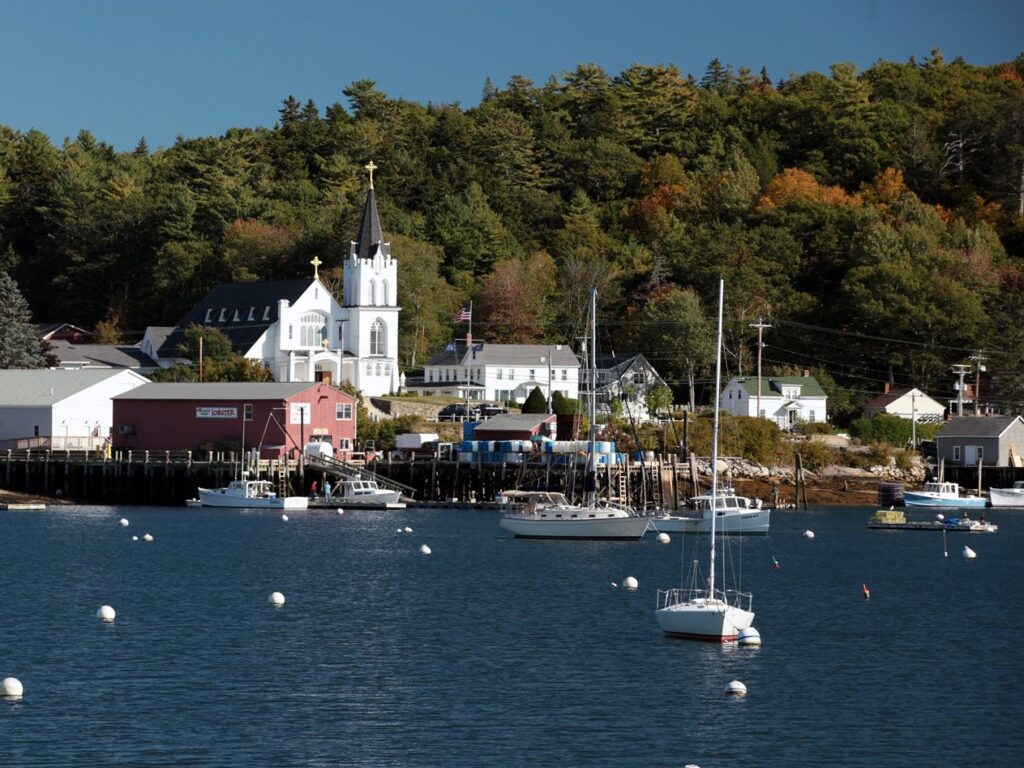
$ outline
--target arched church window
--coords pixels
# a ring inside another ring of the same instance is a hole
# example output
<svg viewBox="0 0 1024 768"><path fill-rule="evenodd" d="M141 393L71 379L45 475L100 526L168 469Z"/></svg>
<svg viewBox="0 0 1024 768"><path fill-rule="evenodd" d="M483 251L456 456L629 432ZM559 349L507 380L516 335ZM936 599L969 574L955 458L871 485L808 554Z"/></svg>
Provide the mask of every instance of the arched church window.
<svg viewBox="0 0 1024 768"><path fill-rule="evenodd" d="M371 279L369 285L370 290L369 303L371 305L376 305L377 301L376 302L377 287L376 280Z"/></svg>
<svg viewBox="0 0 1024 768"><path fill-rule="evenodd" d="M369 353L372 355L380 355L382 356L386 354L386 331L385 326L382 320L378 318L372 323L370 331L370 348Z"/></svg>
<svg viewBox="0 0 1024 768"><path fill-rule="evenodd" d="M301 315L300 338L300 342L303 347L320 347L322 340L327 338L328 331L326 321L326 316L318 312L308 312Z"/></svg>
<svg viewBox="0 0 1024 768"><path fill-rule="evenodd" d="M382 299L381 304L385 306L389 305L389 288L387 280L382 280L382 288L381 292L382 294Z"/></svg>

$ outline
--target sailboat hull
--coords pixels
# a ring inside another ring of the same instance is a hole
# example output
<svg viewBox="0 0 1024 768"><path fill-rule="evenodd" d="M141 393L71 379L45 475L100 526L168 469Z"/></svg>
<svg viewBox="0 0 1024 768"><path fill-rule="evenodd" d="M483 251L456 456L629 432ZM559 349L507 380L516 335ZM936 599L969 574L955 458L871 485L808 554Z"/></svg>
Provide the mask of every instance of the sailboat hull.
<svg viewBox="0 0 1024 768"><path fill-rule="evenodd" d="M542 517L538 515L512 513L504 516L500 522L500 526L520 538L571 539L636 540L643 536L648 527L648 519L634 516L615 516L588 518L564 518Z"/></svg>
<svg viewBox="0 0 1024 768"><path fill-rule="evenodd" d="M660 627L665 634L674 637L714 642L727 642L736 640L740 631L749 628L752 624L755 615L751 612L718 600L714 601L698 601L667 606L656 611L656 617Z"/></svg>
<svg viewBox="0 0 1024 768"><path fill-rule="evenodd" d="M765 509L719 511L716 523L716 533L726 535L768 535L770 526L770 510ZM711 521L708 515L695 514L697 515L665 515L652 518L652 525L658 532L696 534L710 533Z"/></svg>

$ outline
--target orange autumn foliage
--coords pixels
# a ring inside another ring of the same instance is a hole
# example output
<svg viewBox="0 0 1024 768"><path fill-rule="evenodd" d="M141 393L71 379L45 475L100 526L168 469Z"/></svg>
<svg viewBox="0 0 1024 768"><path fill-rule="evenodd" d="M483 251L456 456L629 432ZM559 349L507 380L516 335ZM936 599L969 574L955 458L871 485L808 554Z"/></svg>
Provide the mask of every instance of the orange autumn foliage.
<svg viewBox="0 0 1024 768"><path fill-rule="evenodd" d="M1024 83L1024 79L1014 66L1012 64L1006 63L1001 66L995 73L996 78L1009 82Z"/></svg>
<svg viewBox="0 0 1024 768"><path fill-rule="evenodd" d="M765 194L759 200L758 209L762 211L796 202L822 203L834 207L861 205L861 201L858 195L850 195L838 186L822 186L812 174L797 168L789 168L784 170L770 181Z"/></svg>
<svg viewBox="0 0 1024 768"><path fill-rule="evenodd" d="M864 201L872 203L882 208L886 208L896 202L908 189L904 179L902 171L890 167L875 176L872 181L863 183L860 189L859 194Z"/></svg>
<svg viewBox="0 0 1024 768"><path fill-rule="evenodd" d="M669 211L674 207L678 201L686 195L686 191L683 185L679 184L659 185L640 200L637 207L640 214L644 219L649 219L656 214Z"/></svg>

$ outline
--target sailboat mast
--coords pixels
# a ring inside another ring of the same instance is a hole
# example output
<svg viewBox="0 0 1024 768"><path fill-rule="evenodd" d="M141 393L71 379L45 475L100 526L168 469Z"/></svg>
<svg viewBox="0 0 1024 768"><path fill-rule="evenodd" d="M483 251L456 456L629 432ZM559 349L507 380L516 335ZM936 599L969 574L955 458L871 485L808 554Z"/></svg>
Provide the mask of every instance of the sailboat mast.
<svg viewBox="0 0 1024 768"><path fill-rule="evenodd" d="M711 540L710 557L709 598L714 599L715 571L716 550L715 545L717 506L717 493L718 489L717 474L719 422L719 406L721 383L721 358L723 325L724 279L720 279L719 290L718 315L716 345L716 363L713 426L711 503L711 523L710 534Z"/></svg>
<svg viewBox="0 0 1024 768"><path fill-rule="evenodd" d="M591 481L590 472L596 472L596 448L595 444L596 434L596 330L596 287L592 286L590 290L590 340L589 373L588 414L589 425L588 434L589 439L587 469L587 484ZM589 497L588 501L592 503L596 501L596 487L588 492Z"/></svg>

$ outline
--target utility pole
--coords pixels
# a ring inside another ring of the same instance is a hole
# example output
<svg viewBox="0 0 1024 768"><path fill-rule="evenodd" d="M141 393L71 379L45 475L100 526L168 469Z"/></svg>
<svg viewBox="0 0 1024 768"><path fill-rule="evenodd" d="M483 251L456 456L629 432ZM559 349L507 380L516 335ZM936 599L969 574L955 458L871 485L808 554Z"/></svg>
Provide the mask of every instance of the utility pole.
<svg viewBox="0 0 1024 768"><path fill-rule="evenodd" d="M912 390L912 450L916 450L916 390Z"/></svg>
<svg viewBox="0 0 1024 768"><path fill-rule="evenodd" d="M762 358L762 346L763 330L772 326L763 322L763 318L759 316L757 324L749 324L749 327L757 328L758 332L757 367L757 400L755 417L761 418L762 372L761 366Z"/></svg>
<svg viewBox="0 0 1024 768"><path fill-rule="evenodd" d="M976 362L975 372L976 376L974 395L974 416L980 416L980 373L985 370L985 366L982 364L987 358L982 355L983 350L978 350L975 355L970 356L970 359Z"/></svg>
<svg viewBox="0 0 1024 768"><path fill-rule="evenodd" d="M963 416L963 399L964 377L970 370L970 366L962 364L957 364L952 366L952 372L959 377L957 389L957 416Z"/></svg>

